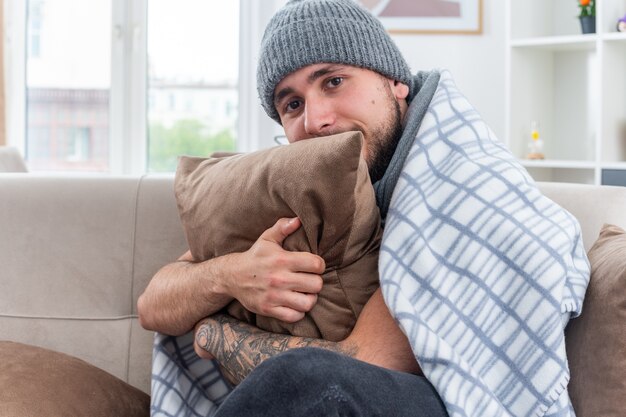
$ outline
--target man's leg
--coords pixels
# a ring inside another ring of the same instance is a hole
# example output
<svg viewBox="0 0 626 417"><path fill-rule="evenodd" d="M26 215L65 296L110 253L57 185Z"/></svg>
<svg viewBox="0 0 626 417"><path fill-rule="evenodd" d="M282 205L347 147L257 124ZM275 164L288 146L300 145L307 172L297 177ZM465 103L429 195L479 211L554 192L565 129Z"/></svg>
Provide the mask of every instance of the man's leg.
<svg viewBox="0 0 626 417"><path fill-rule="evenodd" d="M372 416L399 417L408 416L431 417L447 417L445 408L433 387L425 378L381 368L332 352L315 348L303 348L292 350L267 360L256 368L227 398L218 410L216 417L247 416L352 416L359 417Z"/></svg>

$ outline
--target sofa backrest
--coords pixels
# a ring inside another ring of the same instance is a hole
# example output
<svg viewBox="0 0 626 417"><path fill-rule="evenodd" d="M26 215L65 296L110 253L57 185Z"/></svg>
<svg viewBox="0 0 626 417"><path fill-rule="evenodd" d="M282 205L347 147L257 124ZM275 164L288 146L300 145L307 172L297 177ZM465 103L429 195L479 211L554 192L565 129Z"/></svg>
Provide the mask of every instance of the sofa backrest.
<svg viewBox="0 0 626 417"><path fill-rule="evenodd" d="M571 213L579 220L583 234L583 240L586 250L589 250L598 237L601 228L604 223L614 224L626 230L626 187L605 186L559 183L539 182L539 187L543 194L563 207Z"/></svg>
<svg viewBox="0 0 626 417"><path fill-rule="evenodd" d="M47 176L35 174L0 174L0 339L32 344L70 354L85 360L149 393L150 386L152 333L144 330L138 324L136 305L137 299L155 272L162 266L177 259L187 248L173 193L173 176L150 175L141 177ZM603 223L608 222L626 228L626 188L567 184L540 183L540 188L547 196L563 206L580 220L586 249L593 244Z"/></svg>
<svg viewBox="0 0 626 417"><path fill-rule="evenodd" d="M150 383L152 333L144 330L138 324L136 302L150 279L161 266L178 258L187 249L173 194L173 176L125 177L54 177L31 174L0 174L0 339L26 343L67 353L85 360L149 393Z"/></svg>

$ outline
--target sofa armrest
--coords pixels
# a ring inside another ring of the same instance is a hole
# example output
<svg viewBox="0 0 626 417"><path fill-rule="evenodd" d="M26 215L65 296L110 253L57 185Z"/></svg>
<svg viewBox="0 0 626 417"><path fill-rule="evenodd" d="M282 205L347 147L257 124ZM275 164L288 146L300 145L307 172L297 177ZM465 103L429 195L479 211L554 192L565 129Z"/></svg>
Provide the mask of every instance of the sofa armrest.
<svg viewBox="0 0 626 417"><path fill-rule="evenodd" d="M31 174L0 174L0 279L0 340L9 340L39 346L78 357L147 392L150 388L151 349L153 334L141 328L137 320L136 301L154 273L163 265L176 259L187 249L173 194L173 176L122 177L66 176Z"/></svg>
<svg viewBox="0 0 626 417"><path fill-rule="evenodd" d="M16 148L12 147L0 146L0 172L26 172L28 171L24 160Z"/></svg>

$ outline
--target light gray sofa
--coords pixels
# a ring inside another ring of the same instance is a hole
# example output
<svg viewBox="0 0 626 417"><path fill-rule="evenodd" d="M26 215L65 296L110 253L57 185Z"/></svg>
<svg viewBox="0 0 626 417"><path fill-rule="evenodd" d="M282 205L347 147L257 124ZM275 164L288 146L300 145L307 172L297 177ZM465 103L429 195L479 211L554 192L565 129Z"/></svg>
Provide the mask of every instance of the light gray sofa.
<svg viewBox="0 0 626 417"><path fill-rule="evenodd" d="M0 174L0 339L38 346L81 358L149 394L152 334L139 326L136 307L137 299L155 272L163 265L174 260L187 249L173 194L173 176L111 177L76 176L45 176L31 174ZM603 223L611 223L626 228L626 188L568 184L540 183L542 191L571 212L581 221L586 249L593 244Z"/></svg>
<svg viewBox="0 0 626 417"><path fill-rule="evenodd" d="M26 172L28 171L24 160L17 148L14 147L0 146L0 172Z"/></svg>

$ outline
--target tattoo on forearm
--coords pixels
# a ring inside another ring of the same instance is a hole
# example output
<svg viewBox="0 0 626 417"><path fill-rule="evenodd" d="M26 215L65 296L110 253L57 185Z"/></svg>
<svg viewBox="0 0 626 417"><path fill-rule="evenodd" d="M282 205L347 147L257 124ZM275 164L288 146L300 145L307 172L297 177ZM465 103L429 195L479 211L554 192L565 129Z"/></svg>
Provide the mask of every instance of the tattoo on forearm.
<svg viewBox="0 0 626 417"><path fill-rule="evenodd" d="M357 349L355 345L342 342L332 342L318 339L271 333L264 331L223 314L217 314L202 321L196 332L196 342L199 347L212 354L232 378L231 382L236 384L240 382L257 366L265 360L280 353L290 349L305 347L316 347L330 350L352 356L356 355Z"/></svg>

